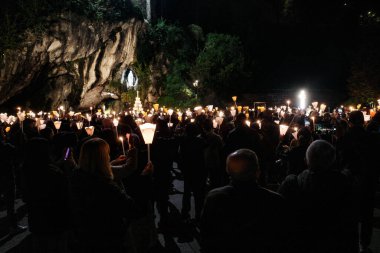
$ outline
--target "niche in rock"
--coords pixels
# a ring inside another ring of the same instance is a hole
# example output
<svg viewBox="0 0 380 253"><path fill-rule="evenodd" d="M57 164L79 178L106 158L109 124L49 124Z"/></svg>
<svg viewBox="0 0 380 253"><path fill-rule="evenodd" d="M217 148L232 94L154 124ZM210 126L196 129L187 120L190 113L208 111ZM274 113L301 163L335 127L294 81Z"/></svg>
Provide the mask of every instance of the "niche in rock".
<svg viewBox="0 0 380 253"><path fill-rule="evenodd" d="M128 68L129 69L124 70L121 79L121 83L127 87L127 89L134 89L137 87L138 83L138 78L135 73L134 73L132 69Z"/></svg>

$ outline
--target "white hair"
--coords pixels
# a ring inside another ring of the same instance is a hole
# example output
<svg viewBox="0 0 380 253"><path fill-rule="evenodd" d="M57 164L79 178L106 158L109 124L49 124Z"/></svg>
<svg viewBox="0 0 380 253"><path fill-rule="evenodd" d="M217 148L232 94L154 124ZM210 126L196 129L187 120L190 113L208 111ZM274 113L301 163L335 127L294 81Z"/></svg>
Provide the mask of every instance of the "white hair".
<svg viewBox="0 0 380 253"><path fill-rule="evenodd" d="M306 152L306 161L309 169L314 171L318 171L330 169L335 162L336 160L336 153L335 149L331 144L326 141L322 140L315 140L309 147Z"/></svg>

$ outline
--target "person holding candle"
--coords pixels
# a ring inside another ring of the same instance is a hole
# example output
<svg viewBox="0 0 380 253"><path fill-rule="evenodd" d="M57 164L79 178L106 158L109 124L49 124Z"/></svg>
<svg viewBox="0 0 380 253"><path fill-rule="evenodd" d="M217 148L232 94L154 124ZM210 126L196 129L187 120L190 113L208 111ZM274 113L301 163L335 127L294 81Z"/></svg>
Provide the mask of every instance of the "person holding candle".
<svg viewBox="0 0 380 253"><path fill-rule="evenodd" d="M130 197L126 195L118 185L114 183L114 174L111 167L109 153L109 146L105 141L99 138L92 138L84 143L81 149L79 161L79 169L75 171L71 181L72 204L76 227L75 228L79 236L81 252L123 252L125 249L123 245L128 226L128 222L139 217L144 214Z"/></svg>

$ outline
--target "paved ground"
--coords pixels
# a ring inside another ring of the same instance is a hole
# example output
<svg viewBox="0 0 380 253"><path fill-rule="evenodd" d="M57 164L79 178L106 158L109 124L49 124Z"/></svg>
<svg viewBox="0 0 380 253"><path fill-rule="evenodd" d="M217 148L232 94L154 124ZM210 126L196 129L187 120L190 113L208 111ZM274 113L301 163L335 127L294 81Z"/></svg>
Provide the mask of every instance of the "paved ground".
<svg viewBox="0 0 380 253"><path fill-rule="evenodd" d="M171 232L166 232L164 236L159 230L159 239L162 244L165 245L168 250L167 252L177 252L188 253L199 252L199 245L197 240L199 235L199 230L194 226L188 225L186 227L186 232L177 232L183 228L184 224L178 224L180 207L181 207L181 202L182 194L178 193L170 196L172 217L177 221L177 227ZM6 213L3 209L0 213L0 253L21 253L30 252L30 243L31 245L30 233L26 231L9 238L7 231L5 224L5 217ZM371 247L374 253L380 253L380 193L378 193L377 200L377 207L375 211L375 223L372 243ZM18 216L22 225L27 225L25 205L19 199L16 203ZM183 182L179 180L175 180L174 184L176 189L181 193L183 190ZM194 217L194 210L192 210L192 214ZM189 230L189 226L191 233L187 232Z"/></svg>

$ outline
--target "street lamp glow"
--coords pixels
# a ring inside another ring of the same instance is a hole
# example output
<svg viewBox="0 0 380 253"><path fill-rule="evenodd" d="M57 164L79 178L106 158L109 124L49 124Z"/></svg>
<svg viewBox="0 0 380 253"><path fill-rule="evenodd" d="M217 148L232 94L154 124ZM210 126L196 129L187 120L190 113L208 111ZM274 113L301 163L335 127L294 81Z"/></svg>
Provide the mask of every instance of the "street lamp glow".
<svg viewBox="0 0 380 253"><path fill-rule="evenodd" d="M306 96L307 98L305 90L301 90L299 93L298 97L299 99L299 108L301 109L305 109L306 107Z"/></svg>

